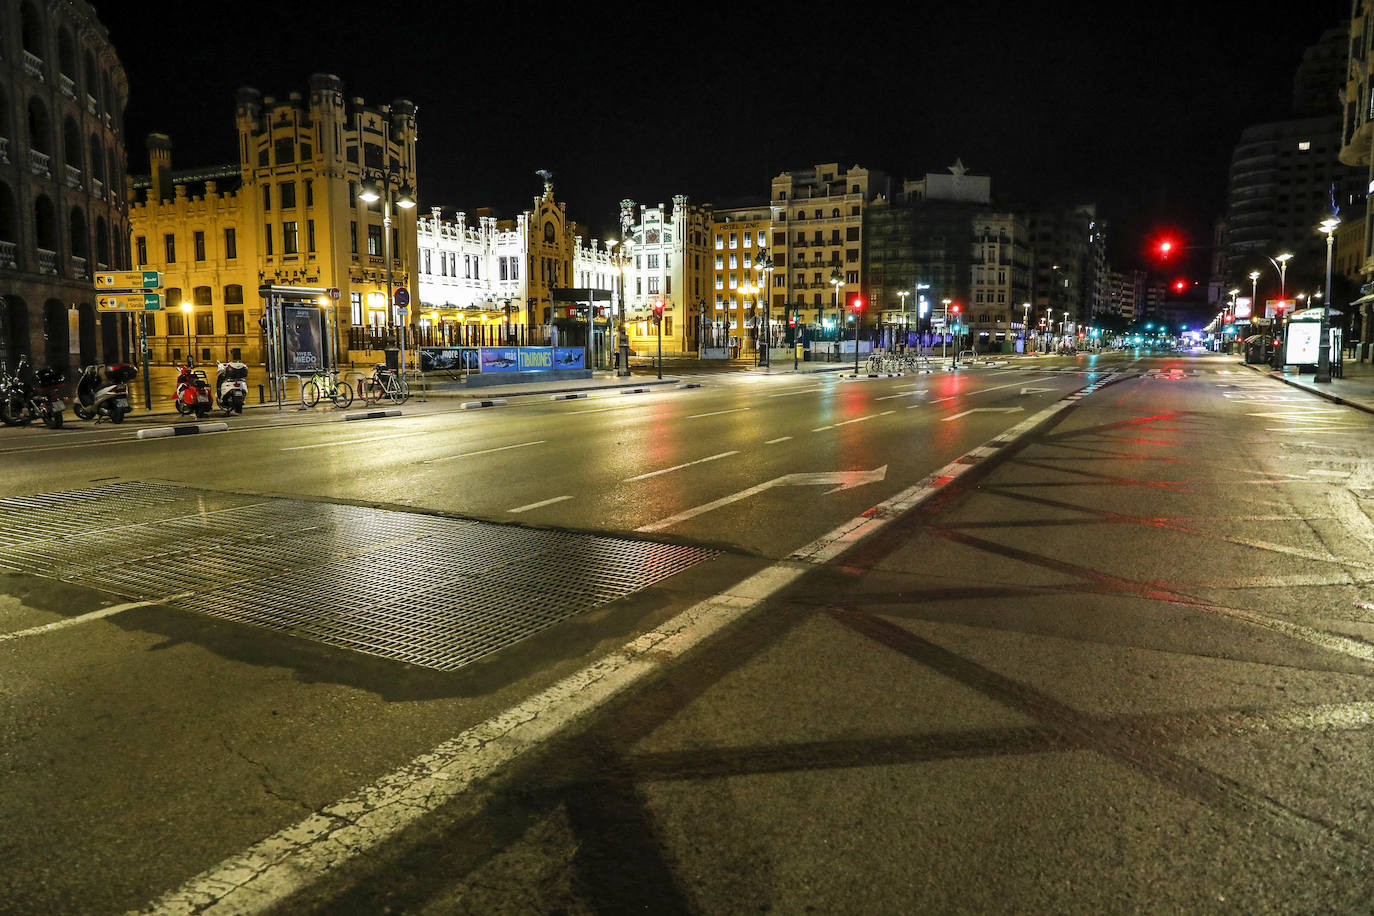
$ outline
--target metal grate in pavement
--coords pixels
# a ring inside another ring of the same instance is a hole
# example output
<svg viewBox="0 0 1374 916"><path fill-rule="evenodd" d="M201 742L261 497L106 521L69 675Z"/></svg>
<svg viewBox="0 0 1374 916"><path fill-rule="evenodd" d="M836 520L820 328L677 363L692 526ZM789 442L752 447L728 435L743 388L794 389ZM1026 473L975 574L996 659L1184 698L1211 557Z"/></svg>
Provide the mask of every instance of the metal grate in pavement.
<svg viewBox="0 0 1374 916"><path fill-rule="evenodd" d="M123 482L85 490L0 499L0 569L38 573L134 598L163 599L189 592L169 605L306 638L341 648L439 670L454 670L584 611L629 595L715 556L718 552L694 547L534 529L351 506L220 493L159 484Z"/></svg>

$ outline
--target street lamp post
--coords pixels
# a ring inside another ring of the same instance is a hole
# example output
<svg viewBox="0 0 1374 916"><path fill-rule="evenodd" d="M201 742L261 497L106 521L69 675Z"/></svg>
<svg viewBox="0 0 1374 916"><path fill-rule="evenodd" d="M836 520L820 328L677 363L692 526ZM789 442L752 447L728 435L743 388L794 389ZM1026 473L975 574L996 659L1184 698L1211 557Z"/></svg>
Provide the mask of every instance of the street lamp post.
<svg viewBox="0 0 1374 916"><path fill-rule="evenodd" d="M740 311L742 319L749 297L754 297L758 293L759 287L749 280L745 280L738 288L740 299ZM755 364L758 365L759 361L758 353L760 337L759 333L757 301L750 307L751 314L751 322L754 339L755 353Z"/></svg>
<svg viewBox="0 0 1374 916"><path fill-rule="evenodd" d="M906 302L911 291L903 290L899 290L897 294L901 301L901 307L903 335L903 347L905 347L906 340L907 314Z"/></svg>
<svg viewBox="0 0 1374 916"><path fill-rule="evenodd" d="M859 372L859 349L858 345L860 320L862 312L859 308L850 309L854 325L854 368L855 378L857 379ZM855 305L861 306L863 301L856 299Z"/></svg>
<svg viewBox="0 0 1374 916"><path fill-rule="evenodd" d="M193 306L189 301L183 301L180 306L186 328L187 344L187 361L186 365L191 368L194 364L193 355L192 330Z"/></svg>
<svg viewBox="0 0 1374 916"><path fill-rule="evenodd" d="M949 310L953 300L948 298L941 299L944 310L944 326L942 330L942 345L941 360L943 360L946 354L946 340L950 329L949 314Z"/></svg>
<svg viewBox="0 0 1374 916"><path fill-rule="evenodd" d="M617 348L618 356L617 377L626 377L630 375L628 342L625 325L626 302L624 273L628 266L630 258L628 249L631 243L629 241L617 252L618 240L608 240L606 243L610 262L613 266L619 281L619 300L617 304Z"/></svg>
<svg viewBox="0 0 1374 916"><path fill-rule="evenodd" d="M401 318L399 333L399 373L404 380L406 372L405 342L408 308L406 304L397 306L393 286L393 253L391 247L391 214L393 205L408 210L416 205L413 188L405 177L404 172L390 169L364 169L358 193L358 198L370 204L384 198L383 211L383 246L386 280L386 293L389 316L392 308L397 308Z"/></svg>
<svg viewBox="0 0 1374 916"><path fill-rule="evenodd" d="M1023 355L1027 353L1029 349L1029 313L1031 306L1030 301L1023 303L1023 347L1022 351Z"/></svg>
<svg viewBox="0 0 1374 916"><path fill-rule="evenodd" d="M1318 360L1314 379L1315 383L1330 383L1332 379L1330 369L1330 326L1329 315L1331 307L1331 288L1334 233L1340 222L1339 216L1333 215L1320 223L1319 230L1326 234L1327 257L1326 262L1326 286L1319 327Z"/></svg>
<svg viewBox="0 0 1374 916"><path fill-rule="evenodd" d="M763 283L761 294L761 302L764 317L765 341L762 353L762 365L766 368L771 368L771 356L770 352L772 331L771 312L771 274L775 266L774 261L766 249L759 249L755 261L756 268L762 273Z"/></svg>
<svg viewBox="0 0 1374 916"><path fill-rule="evenodd" d="M841 334L840 322L839 320L842 316L840 307L838 303L838 298L840 289L844 284L844 279L839 267L835 266L832 270L829 281L834 288L834 300L836 311L836 355L838 358L839 352L839 342Z"/></svg>

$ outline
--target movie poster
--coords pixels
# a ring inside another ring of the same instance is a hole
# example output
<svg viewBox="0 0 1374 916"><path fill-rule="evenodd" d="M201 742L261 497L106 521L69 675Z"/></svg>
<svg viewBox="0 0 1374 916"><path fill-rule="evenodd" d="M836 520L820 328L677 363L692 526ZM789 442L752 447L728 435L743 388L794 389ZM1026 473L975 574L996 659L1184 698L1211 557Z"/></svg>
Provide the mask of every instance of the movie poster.
<svg viewBox="0 0 1374 916"><path fill-rule="evenodd" d="M314 307L282 306L283 351L285 370L289 373L310 373L324 369L323 351L324 331L322 310Z"/></svg>

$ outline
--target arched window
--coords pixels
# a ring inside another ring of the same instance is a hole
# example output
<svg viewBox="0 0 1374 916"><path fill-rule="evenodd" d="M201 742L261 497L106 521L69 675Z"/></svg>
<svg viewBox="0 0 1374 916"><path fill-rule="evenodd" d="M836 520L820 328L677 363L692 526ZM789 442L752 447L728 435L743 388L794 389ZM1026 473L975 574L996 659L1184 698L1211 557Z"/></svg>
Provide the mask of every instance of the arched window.
<svg viewBox="0 0 1374 916"><path fill-rule="evenodd" d="M226 305L243 304L243 293L242 286L238 284L228 284L224 289L224 301Z"/></svg>
<svg viewBox="0 0 1374 916"><path fill-rule="evenodd" d="M38 98L31 98L28 103L27 110L27 139L31 148L45 154L50 155L52 146L49 122L46 108Z"/></svg>
<svg viewBox="0 0 1374 916"><path fill-rule="evenodd" d="M95 258L99 267L104 268L117 261L117 258L112 258L109 246L109 236L107 226L103 216L97 216L96 229L96 247Z"/></svg>
<svg viewBox="0 0 1374 916"><path fill-rule="evenodd" d="M84 57L83 82L86 93L93 98L98 98L99 94L98 77L98 71L96 67L95 58L92 52L87 50Z"/></svg>
<svg viewBox="0 0 1374 916"><path fill-rule="evenodd" d="M840 217L840 212L839 208L832 208L832 215L831 213L832 218L836 218Z"/></svg>
<svg viewBox="0 0 1374 916"><path fill-rule="evenodd" d="M40 194L35 200L34 211L37 247L53 252L57 250L59 238L55 213L51 200L45 195Z"/></svg>
<svg viewBox="0 0 1374 916"><path fill-rule="evenodd" d="M22 49L40 58L44 56L43 16L36 6L30 2L24 2L20 8Z"/></svg>
<svg viewBox="0 0 1374 916"><path fill-rule="evenodd" d="M74 42L69 28L64 27L59 30L58 41L58 60L59 72L74 81L79 75L76 65L76 55Z"/></svg>
<svg viewBox="0 0 1374 916"><path fill-rule="evenodd" d="M70 212L69 219L70 250L73 258L87 259L89 255L89 239L87 223L84 211L79 207L73 207Z"/></svg>
<svg viewBox="0 0 1374 916"><path fill-rule="evenodd" d="M65 370L70 359L69 352L70 336L67 309L61 300L50 299L44 305L44 334L45 344L44 365Z"/></svg>
<svg viewBox="0 0 1374 916"><path fill-rule="evenodd" d="M19 218L15 197L7 184L0 182L0 241L17 244L19 240Z"/></svg>
<svg viewBox="0 0 1374 916"><path fill-rule="evenodd" d="M6 333L7 339L3 341L4 347L3 354L9 367L13 368L20 354L29 353L29 329L27 304L22 298L7 293L0 302L0 306L5 312L2 330Z"/></svg>
<svg viewBox="0 0 1374 916"><path fill-rule="evenodd" d="M83 168L83 150L78 127L75 120L68 115L64 120L63 130L64 160L66 164L79 170Z"/></svg>

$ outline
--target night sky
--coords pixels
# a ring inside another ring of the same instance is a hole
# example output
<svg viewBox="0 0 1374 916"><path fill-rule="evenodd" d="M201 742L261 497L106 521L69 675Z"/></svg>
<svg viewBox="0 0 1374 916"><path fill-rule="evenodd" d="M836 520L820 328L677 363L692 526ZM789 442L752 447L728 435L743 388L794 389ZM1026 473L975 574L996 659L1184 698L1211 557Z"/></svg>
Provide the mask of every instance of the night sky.
<svg viewBox="0 0 1374 916"><path fill-rule="evenodd" d="M1174 225L1199 245L1222 208L1230 151L1244 125L1289 117L1292 77L1304 47L1349 17L1349 0L1313 0L1298 4L1165 3L1104 5L1013 3L910 5L903 15L860 18L862 4L608 4L430 3L307 6L240 0L215 17L166 0L150 0L128 15L109 1L96 4L128 73L131 97L126 120L132 174L147 173L143 136L154 129L172 135L174 168L234 161L233 95L244 84L281 99L305 86L312 71L342 76L346 94L378 103L405 96L419 104L420 205L518 212L541 189L535 169L549 168L572 217L604 236L616 222L620 198L667 203L676 192L719 204L766 195L773 174L826 161L857 163L908 178L944 169L958 157L976 174L989 174L1000 201L1095 201L1109 224L1113 267L1143 264L1144 237L1159 225Z"/></svg>

